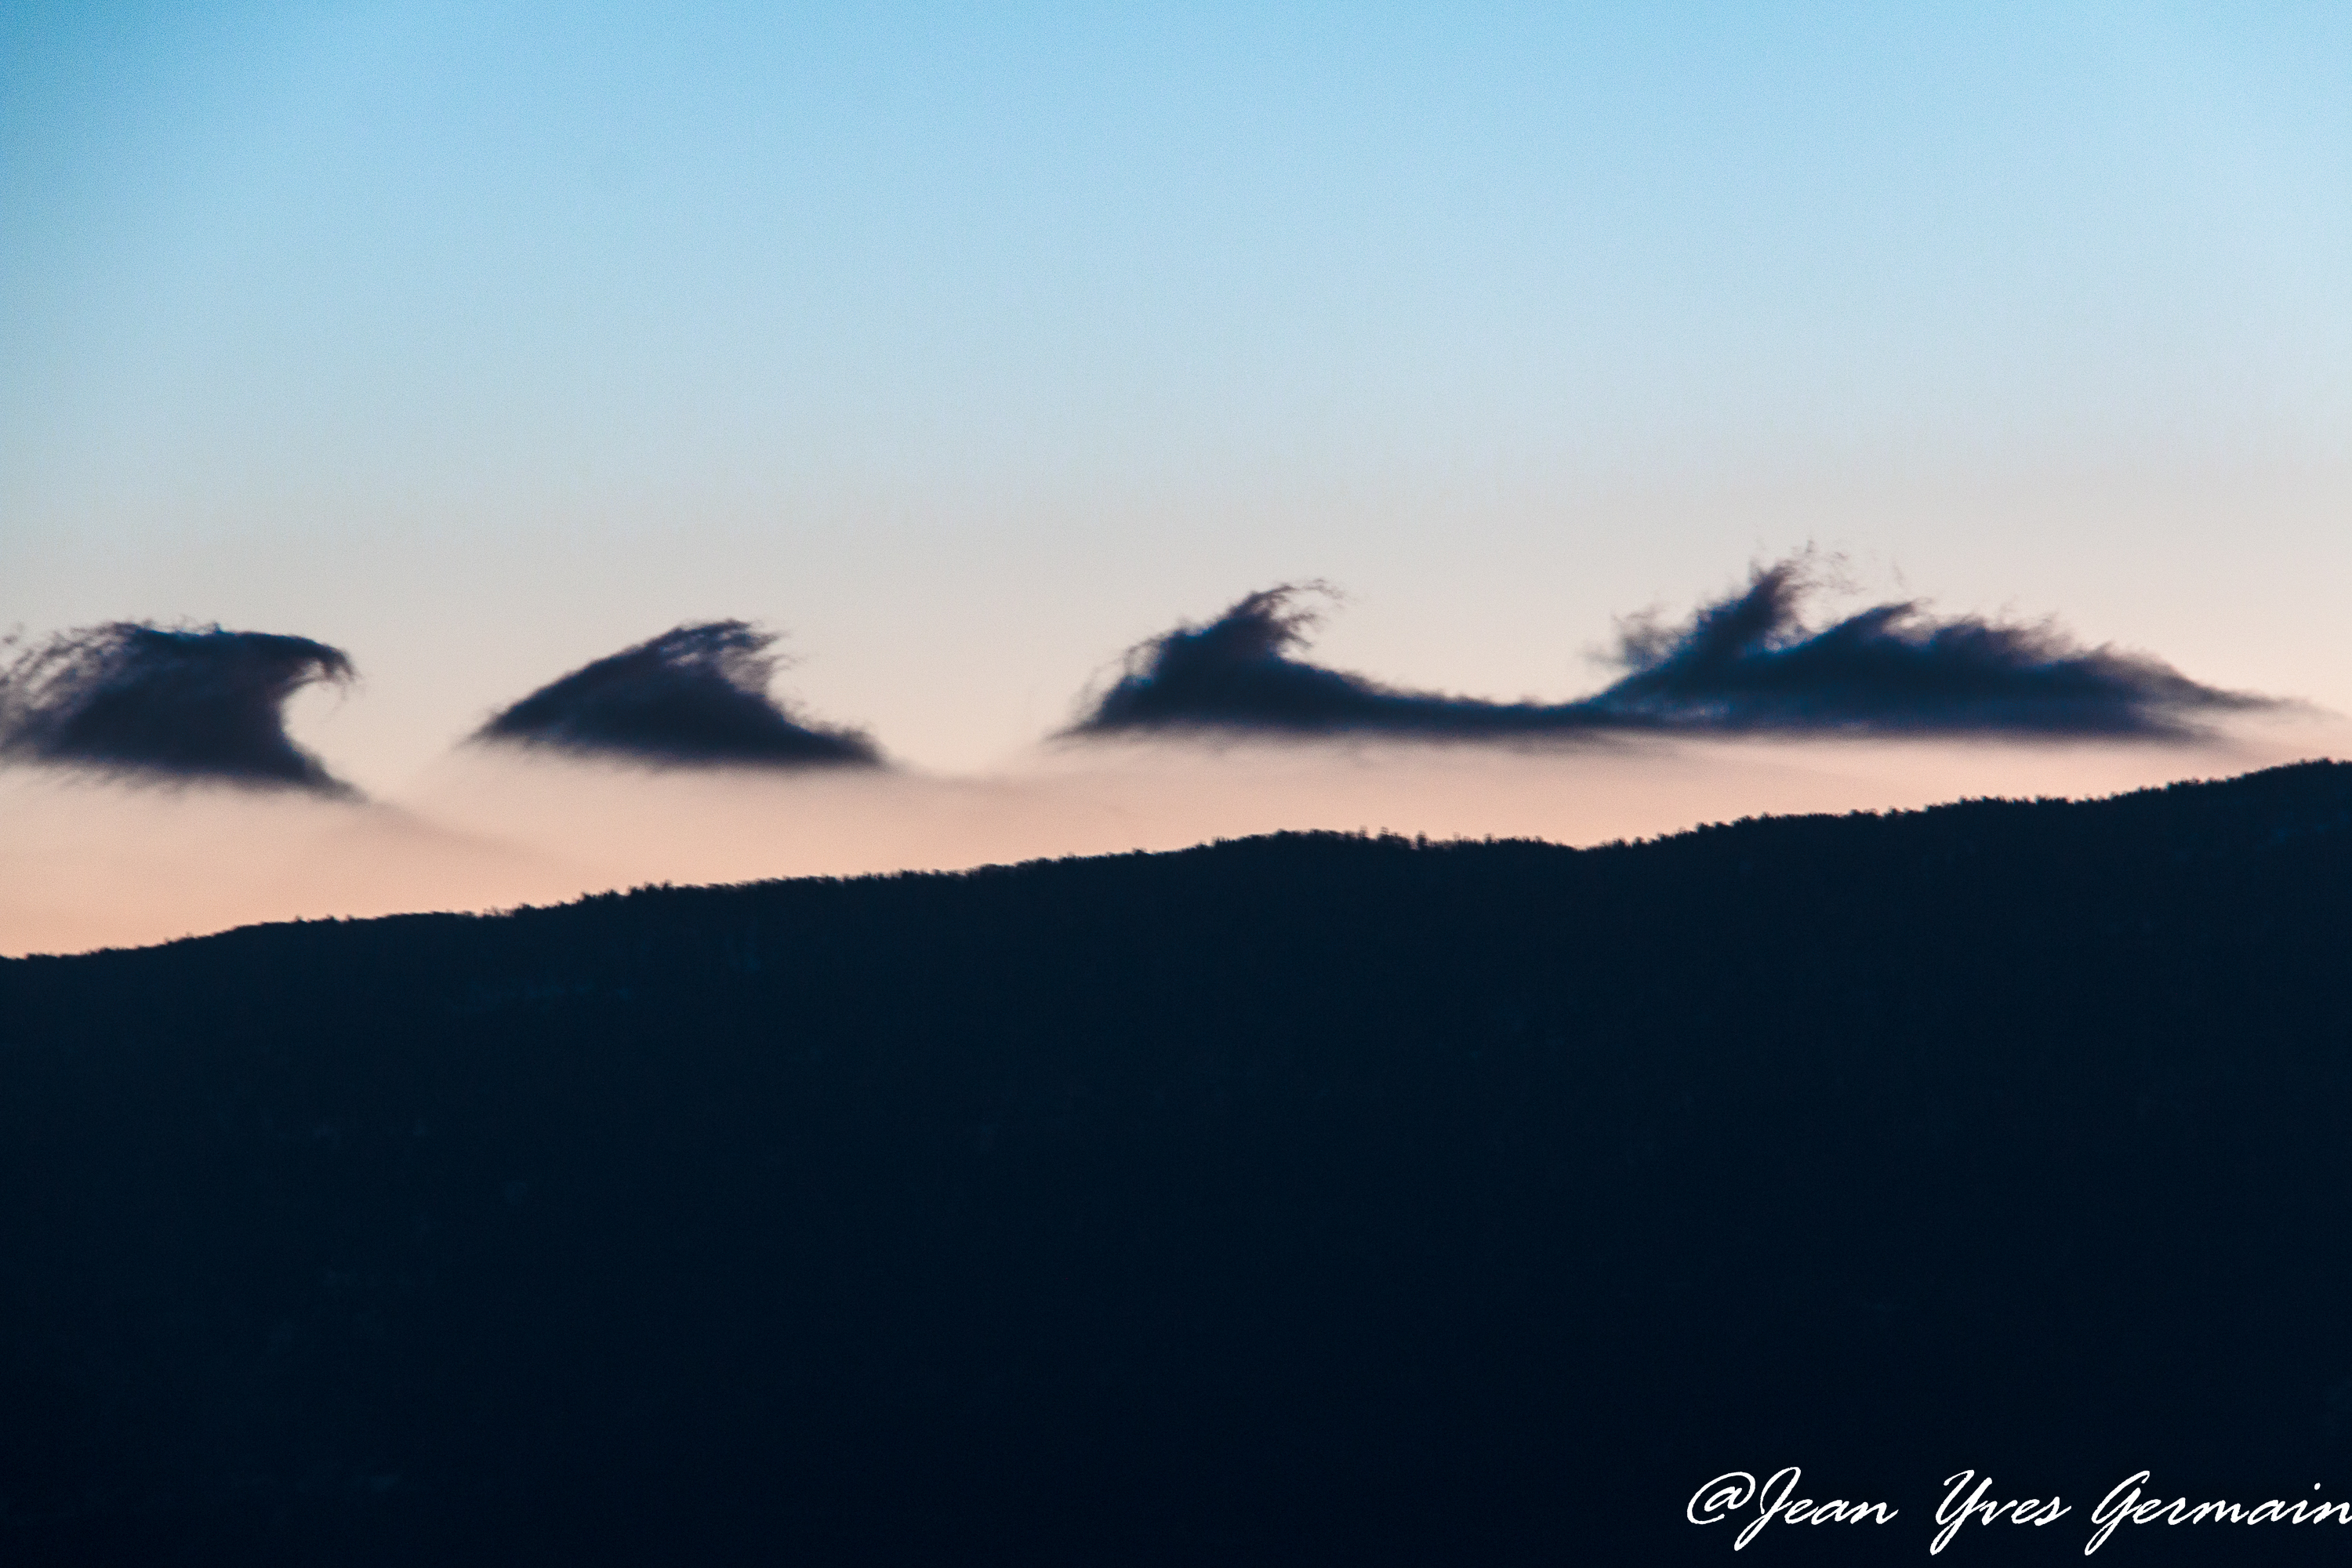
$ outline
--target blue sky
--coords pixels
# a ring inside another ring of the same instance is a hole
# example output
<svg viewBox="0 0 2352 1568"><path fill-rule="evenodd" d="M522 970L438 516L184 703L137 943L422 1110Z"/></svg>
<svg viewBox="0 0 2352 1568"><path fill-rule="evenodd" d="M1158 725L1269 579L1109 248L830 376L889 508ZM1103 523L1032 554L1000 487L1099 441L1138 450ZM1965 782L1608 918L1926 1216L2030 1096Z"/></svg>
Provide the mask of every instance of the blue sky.
<svg viewBox="0 0 2352 1568"><path fill-rule="evenodd" d="M2352 705L2341 605L2352 551L2352 16L2327 6L910 7L96 5L0 10L0 625L186 616L318 637L352 649L369 684L304 723L346 773L381 787L422 766L487 710L571 666L688 617L742 614L793 629L797 692L918 762L970 767L1065 720L1077 688L1127 644L1283 577L1327 576L1355 595L1324 652L1390 678L1508 697L1589 689L1612 616L1719 591L1754 558L1811 542L1848 553L1861 589L1932 594L1948 608L2059 615L2087 637L2149 647L2202 678Z"/></svg>

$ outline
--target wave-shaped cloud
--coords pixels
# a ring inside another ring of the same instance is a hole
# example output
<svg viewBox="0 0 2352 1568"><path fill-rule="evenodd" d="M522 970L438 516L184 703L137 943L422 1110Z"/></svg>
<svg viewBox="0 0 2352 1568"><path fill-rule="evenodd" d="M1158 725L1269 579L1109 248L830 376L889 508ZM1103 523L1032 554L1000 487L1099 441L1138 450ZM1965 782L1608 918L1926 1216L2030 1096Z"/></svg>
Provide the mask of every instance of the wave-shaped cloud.
<svg viewBox="0 0 2352 1568"><path fill-rule="evenodd" d="M769 651L777 638L739 619L685 625L567 673L493 716L470 738L476 742L551 747L652 765L879 766L883 759L871 739L861 731L815 724L797 718L768 693L778 658Z"/></svg>
<svg viewBox="0 0 2352 1568"><path fill-rule="evenodd" d="M350 658L337 647L304 637L223 628L121 622L65 631L16 657L0 675L0 758L156 780L290 786L341 796L353 793L285 732L284 704L296 691L313 683L347 684L354 675Z"/></svg>
<svg viewBox="0 0 2352 1568"><path fill-rule="evenodd" d="M2051 623L2034 626L1930 616L1916 600L1881 604L1818 629L1804 623L1801 605L1812 585L1804 556L1755 569L1746 588L1705 606L1676 626L1638 621L1622 632L1616 658L1627 673L1600 692L1565 703L1510 703L1401 689L1295 658L1318 616L1301 598L1329 592L1321 583L1280 585L1248 595L1207 626L1181 626L1131 650L1124 675L1065 734L1083 737L1150 731L1219 730L1275 735L1381 733L1444 741L1573 736L1612 731L1836 734L2004 734L2043 737L2187 738L2203 733L2212 715L2284 706L2271 699L2205 687L2149 656L2080 645Z"/></svg>

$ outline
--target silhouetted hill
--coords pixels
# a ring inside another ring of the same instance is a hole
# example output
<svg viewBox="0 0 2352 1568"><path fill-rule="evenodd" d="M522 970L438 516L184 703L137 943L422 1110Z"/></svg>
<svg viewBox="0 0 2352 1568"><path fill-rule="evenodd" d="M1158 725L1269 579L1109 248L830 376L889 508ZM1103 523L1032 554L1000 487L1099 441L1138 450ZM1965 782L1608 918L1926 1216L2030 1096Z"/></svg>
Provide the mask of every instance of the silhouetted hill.
<svg viewBox="0 0 2352 1568"><path fill-rule="evenodd" d="M1946 1475L1990 1471L1996 1498L2063 1496L2074 1512L2051 1529L1974 1528L1947 1552L1982 1562L2074 1560L2102 1493L2144 1467L2155 1495L2352 1499L2352 765L2313 763L2088 804L1976 801L1913 814L1758 820L1599 849L1309 835L946 875L642 890L544 910L260 927L153 949L0 963L0 1549L12 1563L1563 1563L1727 1559L1734 1529L1686 1524L1685 1502L1709 1476L1803 1465L1803 1496L1891 1501L1894 1525L1771 1526L1737 1562L1882 1562L1924 1554ZM2352 1528L2150 1528L2119 1533L2101 1561L2282 1561L2352 1550Z"/></svg>

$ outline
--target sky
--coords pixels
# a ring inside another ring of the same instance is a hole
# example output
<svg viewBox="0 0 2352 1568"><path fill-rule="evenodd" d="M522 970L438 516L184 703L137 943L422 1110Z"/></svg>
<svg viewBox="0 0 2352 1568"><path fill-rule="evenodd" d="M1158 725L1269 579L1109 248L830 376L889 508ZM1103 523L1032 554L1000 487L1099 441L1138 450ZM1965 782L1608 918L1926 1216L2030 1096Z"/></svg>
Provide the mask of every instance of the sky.
<svg viewBox="0 0 2352 1568"><path fill-rule="evenodd" d="M2352 707L2352 14L2332 5L922 6L119 4L0 5L0 632L182 621L312 638L349 655L356 682L294 698L293 735L370 799L415 812L447 793L453 745L539 686L682 623L742 618L782 634L778 691L937 784L1072 773L1040 740L1073 722L1139 643L1277 584L1321 579L1346 595L1315 631L1318 660L1411 689L1559 702L1603 687L1621 616L1685 614L1810 544L1856 606L1907 598L2152 654L2210 686L2300 700L2324 717L2261 756L2327 751L2326 716ZM1994 742L1835 763L1846 804L1945 797L2024 776ZM1746 763L1702 749L1674 763L1724 815L1781 801ZM2024 770L2050 791L2116 786L2117 763L2080 747ZM2226 767L2141 751L2134 778ZM1402 783L1380 805L1399 827L1415 815Z"/></svg>

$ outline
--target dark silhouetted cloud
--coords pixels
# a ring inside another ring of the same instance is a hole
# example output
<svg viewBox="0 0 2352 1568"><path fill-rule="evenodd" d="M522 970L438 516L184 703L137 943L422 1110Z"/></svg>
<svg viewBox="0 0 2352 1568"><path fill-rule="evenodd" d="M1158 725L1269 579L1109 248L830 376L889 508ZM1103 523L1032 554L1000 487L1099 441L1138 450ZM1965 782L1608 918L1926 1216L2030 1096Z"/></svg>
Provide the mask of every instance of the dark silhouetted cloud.
<svg viewBox="0 0 2352 1568"><path fill-rule="evenodd" d="M2196 733L2204 716L2281 706L2272 700L2206 687L2147 656L2082 647L2053 625L2003 625L1971 616L1936 619L1914 601L1877 605L1816 631L1804 626L1800 608L1810 585L1801 558L1757 570L1745 592L1701 609L1680 627L1638 626L1622 635L1619 658L1629 672L1587 704L1632 720L1733 730L2026 732L2055 735L2180 737Z"/></svg>
<svg viewBox="0 0 2352 1568"><path fill-rule="evenodd" d="M1330 594L1324 584L1283 584L1251 594L1207 626L1180 627L1131 650L1126 673L1069 732L1076 734L1199 728L1300 734L1365 731L1466 739L1595 729L1601 721L1570 705L1515 704L1397 689L1351 673L1330 669L1291 657L1306 641L1318 613L1299 604L1304 595Z"/></svg>
<svg viewBox="0 0 2352 1568"><path fill-rule="evenodd" d="M769 650L776 638L738 619L683 626L568 673L492 717L472 738L477 741L549 746L655 765L744 764L768 766L880 765L881 758L872 741L862 731L810 724L795 718L767 692L778 659Z"/></svg>
<svg viewBox="0 0 2352 1568"><path fill-rule="evenodd" d="M207 627L163 627L149 624L118 623L67 631L17 656L0 675L0 757L154 779L293 786L337 795L352 793L285 732L283 708L290 695L312 682L348 683L353 673L348 656L331 646L297 637Z"/></svg>
<svg viewBox="0 0 2352 1568"><path fill-rule="evenodd" d="M2149 657L2081 646L2055 627L1932 616L1916 602L1884 603L1816 630L1800 614L1811 584L1804 556L1755 570L1747 587L1672 626L1639 620L1622 632L1616 658L1627 673L1598 694L1564 703L1509 703L1402 689L1297 658L1317 615L1298 602L1322 584L1285 584L1249 595L1208 626L1184 626L1132 649L1124 674L1067 733L1082 736L1150 731L1213 730L1291 735L1367 733L1459 740L1578 736L1614 731L1831 734L2006 734L2051 737L2189 738L2214 714L2283 706L2272 700L2205 687Z"/></svg>

